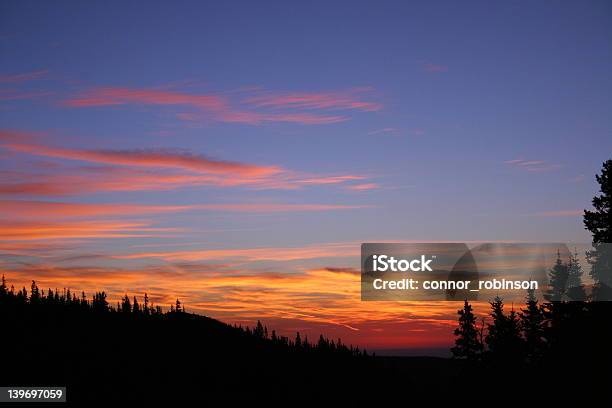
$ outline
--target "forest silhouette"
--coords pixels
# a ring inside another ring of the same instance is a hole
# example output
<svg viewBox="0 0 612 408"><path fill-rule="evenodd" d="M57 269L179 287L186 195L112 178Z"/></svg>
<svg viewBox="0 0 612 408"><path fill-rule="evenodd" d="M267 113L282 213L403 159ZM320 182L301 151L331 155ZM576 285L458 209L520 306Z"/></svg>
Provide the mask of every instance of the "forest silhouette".
<svg viewBox="0 0 612 408"><path fill-rule="evenodd" d="M594 211L585 211L584 224L593 234L593 249L587 256L595 286L590 293L568 295L567 290L585 290L575 279L581 280L582 268L575 257L565 260L560 257L549 273L550 287L542 304L529 292L524 305L505 305L502 298L492 299L488 317L479 319L467 299L458 313L458 325L454 332L457 341L451 350L453 358L417 358L377 356L322 335L313 341L296 333L294 339L279 335L259 322L253 328L232 326L210 318L188 312L179 300L166 311L150 302L148 295L140 299L126 295L115 305L110 305L104 290L91 296L68 290L40 289L33 280L29 288L14 289L3 277L0 286L0 307L2 367L0 371L0 385L66 386L69 405L89 405L135 403L140 406L146 403L187 400L191 406L206 405L216 396L231 401L246 399L257 401L323 398L330 393L351 400L372 396L368 390L409 388L412 395L437 392L440 388L449 393L474 392L475 386L487 390L518 386L552 396L565 390L593 389L598 386L607 387L612 359L612 302L596 301L609 290L610 255L604 243L611 243L612 160L607 160L598 179L602 193L593 200ZM578 298L583 295L584 301L567 301Z"/></svg>

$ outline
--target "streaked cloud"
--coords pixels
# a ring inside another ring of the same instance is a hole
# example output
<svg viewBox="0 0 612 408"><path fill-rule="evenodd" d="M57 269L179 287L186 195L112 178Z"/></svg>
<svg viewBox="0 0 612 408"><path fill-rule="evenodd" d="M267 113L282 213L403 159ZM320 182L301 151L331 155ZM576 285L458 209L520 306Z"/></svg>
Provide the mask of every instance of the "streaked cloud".
<svg viewBox="0 0 612 408"><path fill-rule="evenodd" d="M232 260L238 260L251 262L262 261L291 261L311 259L359 256L360 252L360 247L358 243L329 243L296 247L274 247L252 248L186 250L132 253L124 255L116 255L115 258L120 259L129 259L156 258L174 262L179 261L185 261Z"/></svg>
<svg viewBox="0 0 612 408"><path fill-rule="evenodd" d="M37 71L27 72L23 73L11 74L0 74L0 83L4 83L15 84L29 81L42 79L46 77L48 73L48 70L39 70Z"/></svg>
<svg viewBox="0 0 612 408"><path fill-rule="evenodd" d="M149 223L143 222L113 221L88 221L72 222L0 221L0 241L20 241L57 239L55 238L68 239L83 238L90 239L113 238L160 237L169 235L165 233L174 233L181 230L174 228L163 228L151 227Z"/></svg>
<svg viewBox="0 0 612 408"><path fill-rule="evenodd" d="M379 184L373 183L366 183L362 184L357 184L346 186L346 189L354 191L364 191L376 189L380 188Z"/></svg>
<svg viewBox="0 0 612 408"><path fill-rule="evenodd" d="M274 93L268 92L261 95L253 96L244 100L245 103L258 107L273 108L318 110L344 110L377 111L382 109L382 104L363 100L361 96L371 90L367 88L362 88L339 92L305 93Z"/></svg>
<svg viewBox="0 0 612 408"><path fill-rule="evenodd" d="M9 218L23 217L30 218L34 217L53 218L100 217L130 215L141 215L195 211L217 211L255 213L304 212L342 210L366 208L366 206L322 204L259 203L231 203L184 205L150 205L128 204L99 204L20 200L0 200L0 212Z"/></svg>
<svg viewBox="0 0 612 408"><path fill-rule="evenodd" d="M349 116L336 114L330 115L321 112L334 110L353 111L376 111L382 108L381 104L360 99L359 95L369 91L365 89L355 89L342 92L300 93L281 93L263 92L244 98L239 101L231 101L227 94L195 94L165 89L154 89L111 87L101 87L87 90L63 101L63 106L79 108L126 105L142 105L187 107L195 110L191 112L178 112L175 117L187 121L208 120L255 125L265 123L293 123L306 125L329 124L350 120Z"/></svg>
<svg viewBox="0 0 612 408"><path fill-rule="evenodd" d="M549 171L556 170L562 167L560 164L551 163L543 160L535 160L515 159L504 161L505 164L530 172L544 172Z"/></svg>
<svg viewBox="0 0 612 408"><path fill-rule="evenodd" d="M0 131L0 149L17 154L43 157L63 161L52 170L28 167L22 170L0 171L0 194L9 195L27 194L46 195L59 195L105 191L126 191L165 190L192 186L247 187L257 189L296 189L316 185L332 185L367 179L362 175L340 174L313 174L291 170L275 165L257 164L215 159L185 150L169 149L117 150L95 150L71 149L21 141L34 138L35 135L10 131ZM82 162L96 164L87 166L79 165L77 172L73 163L70 168L66 162Z"/></svg>
<svg viewBox="0 0 612 408"><path fill-rule="evenodd" d="M540 212L535 214L536 216L547 217L578 217L583 215L584 214L584 210L557 210L553 211L548 211Z"/></svg>
<svg viewBox="0 0 612 408"><path fill-rule="evenodd" d="M422 66L425 71L429 73L441 73L446 72L449 70L448 66L426 62L421 64L423 65Z"/></svg>

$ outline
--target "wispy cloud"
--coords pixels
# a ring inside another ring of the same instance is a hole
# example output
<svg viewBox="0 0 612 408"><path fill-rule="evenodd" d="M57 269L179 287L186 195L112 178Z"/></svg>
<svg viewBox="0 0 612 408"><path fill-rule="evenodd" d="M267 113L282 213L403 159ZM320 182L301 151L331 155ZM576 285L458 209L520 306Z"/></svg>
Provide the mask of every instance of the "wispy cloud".
<svg viewBox="0 0 612 408"><path fill-rule="evenodd" d="M583 215L584 214L584 210L557 210L553 211L548 211L540 212L535 214L536 216L545 217L578 217Z"/></svg>
<svg viewBox="0 0 612 408"><path fill-rule="evenodd" d="M429 62L426 62L422 63L422 66L425 71L429 73L441 73L446 72L449 70L448 66L438 64L434 64Z"/></svg>
<svg viewBox="0 0 612 408"><path fill-rule="evenodd" d="M4 83L15 84L35 80L43 79L47 76L48 72L47 70L40 70L38 71L28 72L24 73L12 74L0 74L0 83Z"/></svg>
<svg viewBox="0 0 612 408"><path fill-rule="evenodd" d="M340 92L304 93L266 93L262 95L250 97L244 100L244 103L258 107L274 108L297 109L341 110L377 111L382 109L382 104L374 102L365 101L361 97L362 94L371 91L368 87Z"/></svg>
<svg viewBox="0 0 612 408"><path fill-rule="evenodd" d="M368 132L368 135L378 135L383 134L394 135L398 133L398 129L391 127L388 127L384 128L378 129Z"/></svg>
<svg viewBox="0 0 612 408"><path fill-rule="evenodd" d="M234 174L246 177L259 177L282 172L280 168L272 166L263 166L211 159L201 155L195 155L185 151L169 150L88 150L69 149L29 144L2 144L2 148L17 152L47 157L90 162L141 167L165 168L187 170L200 173L215 174Z"/></svg>
<svg viewBox="0 0 612 408"><path fill-rule="evenodd" d="M0 241L24 241L37 240L86 238L87 239L115 238L158 237L167 236L169 232L177 232L180 230L173 228L160 228L152 227L147 223L141 222L107 221L57 222L41 222L27 221L21 222L13 221L11 222L0 222Z"/></svg>
<svg viewBox="0 0 612 408"><path fill-rule="evenodd" d="M62 218L97 217L132 215L141 215L195 211L213 211L259 213L302 212L344 210L366 208L366 206L321 204L262 203L229 203L186 205L151 205L129 204L99 204L20 200L0 200L0 212L9 218L51 218L55 219Z"/></svg>
<svg viewBox="0 0 612 408"><path fill-rule="evenodd" d="M346 189L354 191L364 191L376 189L380 188L379 184L373 183L365 183L361 184L358 184L346 186Z"/></svg>
<svg viewBox="0 0 612 408"><path fill-rule="evenodd" d="M52 169L46 168L38 169L30 167L0 172L0 194L23 194L56 195L108 191L127 191L164 190L194 186L237 187L246 187L254 189L298 189L309 186L322 185L333 185L366 179L364 175L346 174L314 174L287 169L280 166L257 164L215 159L185 150L169 149L123 150L95 150L73 149L45 145L38 143L20 143L19 140L33 139L34 135L0 131L0 149L17 154L44 157L61 161ZM89 165L77 164L80 162L89 163Z"/></svg>
<svg viewBox="0 0 612 408"><path fill-rule="evenodd" d="M550 163L546 161L542 160L532 160L516 159L512 159L504 162L504 163L524 170L530 172L544 172L549 171L556 170L562 167L560 164Z"/></svg>
<svg viewBox="0 0 612 408"><path fill-rule="evenodd" d="M331 243L329 244L321 244L298 247L277 247L255 248L229 249L212 249L180 251L146 252L123 255L114 255L113 257L120 259L158 258L168 261L198 261L221 260L238 260L251 262L262 261L292 261L309 259L345 257L358 256L360 249L359 245L354 243Z"/></svg>
<svg viewBox="0 0 612 408"><path fill-rule="evenodd" d="M316 93L276 93L266 92L244 98L239 101L232 102L226 94L194 94L164 89L151 89L108 87L89 89L62 102L64 106L79 108L92 107L125 105L129 104L188 107L196 110L192 112L178 112L177 118L188 121L204 120L208 119L225 122L250 124L254 125L270 122L282 122L309 125L337 123L351 119L345 115L321 113L324 111L339 110L375 111L382 108L381 104L362 100L358 96L367 90L357 89L342 92Z"/></svg>

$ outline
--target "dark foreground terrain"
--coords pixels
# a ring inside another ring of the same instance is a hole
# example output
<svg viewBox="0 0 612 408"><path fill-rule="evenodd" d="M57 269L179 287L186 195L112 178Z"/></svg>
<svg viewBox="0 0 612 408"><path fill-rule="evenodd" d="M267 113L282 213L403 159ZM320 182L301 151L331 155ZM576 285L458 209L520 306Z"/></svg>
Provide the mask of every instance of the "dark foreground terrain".
<svg viewBox="0 0 612 408"><path fill-rule="evenodd" d="M379 401L391 398L408 400L417 396L426 396L433 400L451 399L465 401L487 394L517 389L524 393L535 393L543 397L567 388L573 393L586 389L601 389L599 384L609 383L609 351L603 355L596 350L612 348L608 338L591 338L607 331L598 329L581 337L572 327L569 342L576 341L576 347L565 344L563 350L534 365L521 364L518 358L497 364L428 357L377 357L322 337L317 342L280 337L261 325L251 329L229 326L213 319L184 312L179 306L163 314L159 308L135 305L127 299L115 308L109 307L102 292L91 299L49 292L9 290L4 284L0 291L0 348L2 355L0 386L67 386L68 405L79 406L133 404L137 406L158 402L171 406L209 406L216 397L228 402L237 401L324 401L332 397L339 398L346 403L358 401ZM580 327L590 327L591 322L586 321Z"/></svg>

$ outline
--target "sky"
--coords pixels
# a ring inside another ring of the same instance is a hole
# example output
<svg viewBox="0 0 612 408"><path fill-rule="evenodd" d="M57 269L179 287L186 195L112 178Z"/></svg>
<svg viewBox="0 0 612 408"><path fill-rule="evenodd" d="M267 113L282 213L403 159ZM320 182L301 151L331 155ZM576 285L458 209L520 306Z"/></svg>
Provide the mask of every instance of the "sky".
<svg viewBox="0 0 612 408"><path fill-rule="evenodd" d="M451 342L457 304L450 302L360 302L359 297L359 247L362 242L443 241L589 241L580 216L598 189L594 177L612 151L612 23L612 6L607 2L390 2L153 2L3 1L0 12L0 270L18 287L35 278L41 287L107 290L114 300L126 293L149 296L164 307L180 297L189 310L233 323L251 325L259 319L281 333L325 334L370 349L444 348Z"/></svg>

